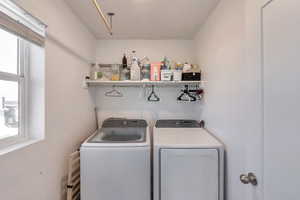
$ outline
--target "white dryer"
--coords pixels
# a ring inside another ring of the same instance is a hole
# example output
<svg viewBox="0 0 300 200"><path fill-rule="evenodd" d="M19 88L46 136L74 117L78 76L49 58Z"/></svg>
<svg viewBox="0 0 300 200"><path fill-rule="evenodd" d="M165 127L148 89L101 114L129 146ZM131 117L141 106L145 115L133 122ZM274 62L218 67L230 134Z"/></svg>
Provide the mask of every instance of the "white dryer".
<svg viewBox="0 0 300 200"><path fill-rule="evenodd" d="M188 120L158 120L153 130L153 178L154 200L224 200L224 147L219 141L199 125L198 121Z"/></svg>
<svg viewBox="0 0 300 200"><path fill-rule="evenodd" d="M150 156L151 144L148 126L146 121L142 120L116 119L108 119L103 124L101 129L83 143L80 149L81 163L80 161L81 179L81 200L150 200L151 196L151 158Z"/></svg>

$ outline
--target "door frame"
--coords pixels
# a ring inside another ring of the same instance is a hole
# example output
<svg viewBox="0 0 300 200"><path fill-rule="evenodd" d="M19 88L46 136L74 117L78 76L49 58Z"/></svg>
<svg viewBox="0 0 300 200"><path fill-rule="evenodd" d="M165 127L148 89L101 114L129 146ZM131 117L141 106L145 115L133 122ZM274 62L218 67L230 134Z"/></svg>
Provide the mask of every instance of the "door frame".
<svg viewBox="0 0 300 200"><path fill-rule="evenodd" d="M252 172L257 175L258 182L258 186L245 185L246 190L245 199L250 200L264 200L264 158L265 152L264 143L265 139L264 122L264 38L264 23L263 25L264 17L264 9L275 0L246 0L246 40L246 62L247 68L254 77L249 78L250 83L254 83L249 94L255 96L252 100L254 100L255 108L252 112L252 117L249 126L251 130L247 132L247 138L248 138L246 154L246 166L245 173Z"/></svg>

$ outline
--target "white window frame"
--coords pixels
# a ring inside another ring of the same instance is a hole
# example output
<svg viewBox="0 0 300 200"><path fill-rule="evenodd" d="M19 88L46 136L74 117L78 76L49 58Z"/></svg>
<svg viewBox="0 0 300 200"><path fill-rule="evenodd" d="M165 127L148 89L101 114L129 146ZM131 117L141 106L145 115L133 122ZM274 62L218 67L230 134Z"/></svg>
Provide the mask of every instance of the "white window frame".
<svg viewBox="0 0 300 200"><path fill-rule="evenodd" d="M18 135L0 139L0 150L13 145L24 142L30 139L29 137L27 124L28 120L28 88L27 79L29 68L29 49L27 41L26 41L18 37L18 69L17 74L14 74L6 72L0 72L0 80L16 82L18 83L18 120L19 125L18 130Z"/></svg>

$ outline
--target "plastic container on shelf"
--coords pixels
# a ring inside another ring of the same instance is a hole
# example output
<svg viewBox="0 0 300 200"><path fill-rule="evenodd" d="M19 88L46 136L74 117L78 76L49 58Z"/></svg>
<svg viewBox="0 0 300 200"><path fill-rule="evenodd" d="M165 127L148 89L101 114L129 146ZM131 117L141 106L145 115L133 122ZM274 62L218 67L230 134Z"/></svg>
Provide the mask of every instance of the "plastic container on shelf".
<svg viewBox="0 0 300 200"><path fill-rule="evenodd" d="M144 64L143 68L142 69L142 80L145 81L149 81L150 79L150 71L151 65L149 64Z"/></svg>
<svg viewBox="0 0 300 200"><path fill-rule="evenodd" d="M100 67L96 64L92 64L90 70L90 80L96 80L102 78L102 74L100 70Z"/></svg>
<svg viewBox="0 0 300 200"><path fill-rule="evenodd" d="M160 62L158 63L152 63L151 66L151 81L160 81L160 76L161 64Z"/></svg>
<svg viewBox="0 0 300 200"><path fill-rule="evenodd" d="M138 59L136 58L134 58L130 69L130 80L135 81L140 81L141 79L141 70L138 63Z"/></svg>
<svg viewBox="0 0 300 200"><path fill-rule="evenodd" d="M171 81L172 80L173 72L174 71L170 70L166 69L168 70L161 70L161 81Z"/></svg>
<svg viewBox="0 0 300 200"><path fill-rule="evenodd" d="M103 81L108 81L112 80L112 66L109 64L99 64L101 75L102 73L102 77L99 79Z"/></svg>
<svg viewBox="0 0 300 200"><path fill-rule="evenodd" d="M121 76L120 79L121 81L125 81L130 80L130 70L127 68L123 68L121 72Z"/></svg>
<svg viewBox="0 0 300 200"><path fill-rule="evenodd" d="M119 81L120 79L120 65L118 64L113 64L111 67L112 71L112 75L111 80L114 81Z"/></svg>
<svg viewBox="0 0 300 200"><path fill-rule="evenodd" d="M180 70L176 69L178 70L173 70L173 80L176 81L181 81L182 79L182 70Z"/></svg>

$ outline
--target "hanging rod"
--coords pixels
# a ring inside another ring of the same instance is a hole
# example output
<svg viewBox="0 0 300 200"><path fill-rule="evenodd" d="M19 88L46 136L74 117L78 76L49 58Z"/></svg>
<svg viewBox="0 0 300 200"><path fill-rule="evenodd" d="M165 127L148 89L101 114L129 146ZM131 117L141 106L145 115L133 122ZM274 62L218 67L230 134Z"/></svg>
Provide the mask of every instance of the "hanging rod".
<svg viewBox="0 0 300 200"><path fill-rule="evenodd" d="M97 0L92 0L94 5L95 6L97 10L99 15L103 21L110 35L114 34L113 33L112 30L112 26L111 22L113 21L108 22L107 18L103 12L100 6L100 5Z"/></svg>

